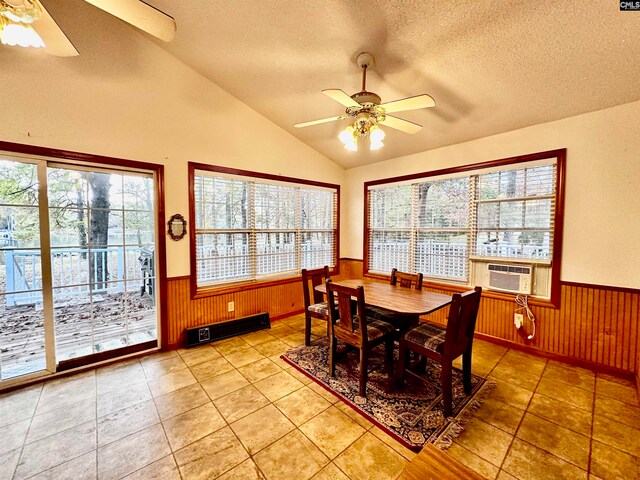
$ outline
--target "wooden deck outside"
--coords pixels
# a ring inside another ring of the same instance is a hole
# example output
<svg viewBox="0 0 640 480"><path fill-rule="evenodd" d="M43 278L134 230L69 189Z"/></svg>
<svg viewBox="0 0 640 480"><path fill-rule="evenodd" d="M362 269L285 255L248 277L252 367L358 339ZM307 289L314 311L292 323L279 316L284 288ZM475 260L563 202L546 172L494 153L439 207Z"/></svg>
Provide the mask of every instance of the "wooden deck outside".
<svg viewBox="0 0 640 480"><path fill-rule="evenodd" d="M121 293L113 295L106 295L93 304L81 303L66 305L55 310L56 352L59 361L157 339L157 327L156 310L151 297L142 296L138 293ZM43 319L42 310L36 305L15 307L0 307L0 378L4 380L44 369L46 365L45 356Z"/></svg>

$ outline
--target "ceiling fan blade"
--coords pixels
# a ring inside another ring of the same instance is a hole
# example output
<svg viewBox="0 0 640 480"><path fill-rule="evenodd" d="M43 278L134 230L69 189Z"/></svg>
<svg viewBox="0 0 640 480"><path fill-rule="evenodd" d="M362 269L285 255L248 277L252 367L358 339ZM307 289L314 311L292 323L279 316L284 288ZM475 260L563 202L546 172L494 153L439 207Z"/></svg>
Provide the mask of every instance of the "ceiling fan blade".
<svg viewBox="0 0 640 480"><path fill-rule="evenodd" d="M418 124L389 115L386 115L384 120L377 123L399 130L406 133L413 134L419 132L422 128L422 126Z"/></svg>
<svg viewBox="0 0 640 480"><path fill-rule="evenodd" d="M318 120L312 121L296 124L293 126L296 128L301 128L318 124L326 123L329 122L344 119L349 117L345 115L340 115L342 116L338 116L326 118Z"/></svg>
<svg viewBox="0 0 640 480"><path fill-rule="evenodd" d="M140 0L84 0L87 2L148 33L166 42L170 41L174 38L176 31L176 25L175 21L172 17Z"/></svg>
<svg viewBox="0 0 640 480"><path fill-rule="evenodd" d="M435 106L435 102L433 98L425 93L421 95L415 96L393 101L381 104L380 107L384 108L386 113L390 113L431 107Z"/></svg>
<svg viewBox="0 0 640 480"><path fill-rule="evenodd" d="M39 4L43 13L38 20L33 23L33 27L45 43L44 51L51 55L62 57L78 56L79 53L52 17L40 2Z"/></svg>
<svg viewBox="0 0 640 480"><path fill-rule="evenodd" d="M360 107L360 104L353 99L345 92L339 89L326 89L321 92L346 107Z"/></svg>

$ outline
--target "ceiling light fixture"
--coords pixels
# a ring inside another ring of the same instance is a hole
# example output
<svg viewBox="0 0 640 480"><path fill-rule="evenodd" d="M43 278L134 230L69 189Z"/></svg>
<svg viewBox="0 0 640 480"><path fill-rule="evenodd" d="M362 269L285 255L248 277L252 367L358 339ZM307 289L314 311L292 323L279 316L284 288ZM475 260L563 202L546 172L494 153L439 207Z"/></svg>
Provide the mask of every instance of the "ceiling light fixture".
<svg viewBox="0 0 640 480"><path fill-rule="evenodd" d="M350 151L358 151L358 140L369 138L370 142L370 150L378 150L384 146L383 140L385 137L385 132L377 125L378 119L380 115L366 111L361 111L354 122L341 131L338 137L343 144L344 148Z"/></svg>
<svg viewBox="0 0 640 480"><path fill-rule="evenodd" d="M0 0L0 41L3 45L39 48L45 47L45 43L35 30L32 28L31 24L39 19L42 13L39 4L33 0L22 0L21 4L15 5L6 0Z"/></svg>
<svg viewBox="0 0 640 480"><path fill-rule="evenodd" d="M346 111L347 115L355 117L355 121L339 134L339 138L347 151L357 151L358 140L369 138L370 142L370 150L378 150L384 146L383 140L385 136L384 131L379 128L378 123L385 120L384 110L379 108L380 98L377 94L366 91L366 75L367 69L373 61L372 55L366 53L366 57L358 59L358 64L363 69L362 84L362 90L351 97L357 102L358 107L348 107Z"/></svg>
<svg viewBox="0 0 640 480"><path fill-rule="evenodd" d="M302 128L334 121L347 119L351 122L338 136L345 149L354 152L358 150L358 140L369 138L370 144L370 150L378 150L384 146L385 133L378 125L388 127L405 133L414 134L421 130L421 125L390 115L392 113L431 107L436 106L433 98L426 94L409 97L389 102L381 103L381 98L377 94L366 90L366 79L367 69L372 68L375 59L369 52L362 52L357 56L356 63L362 70L362 91L351 95L339 89L331 89L321 90L324 94L346 107L344 114L307 122L295 124L294 128Z"/></svg>

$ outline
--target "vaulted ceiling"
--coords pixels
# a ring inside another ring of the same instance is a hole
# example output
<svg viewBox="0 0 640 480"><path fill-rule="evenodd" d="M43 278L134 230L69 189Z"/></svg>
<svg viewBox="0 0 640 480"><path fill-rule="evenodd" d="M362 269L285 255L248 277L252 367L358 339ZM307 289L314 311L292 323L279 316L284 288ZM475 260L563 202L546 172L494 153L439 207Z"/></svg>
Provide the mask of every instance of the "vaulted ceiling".
<svg viewBox="0 0 640 480"><path fill-rule="evenodd" d="M448 145L621 104L640 99L640 64L637 60L637 47L640 40L640 12L620 12L616 1L587 2L574 0L516 1L362 0L144 0L175 17L179 29L171 44L149 39L327 157L348 168ZM378 93L384 102L428 92L436 101L436 108L396 114L424 126L418 134L410 135L386 128L385 148L374 152L362 147L358 152L346 152L336 135L348 124L346 120L296 130L293 124L343 113L345 108L320 93L321 89L340 88L351 94L360 90L360 71L354 62L358 52L371 51L377 62L368 79L368 90ZM109 22L110 16L101 12L97 15ZM56 20L64 26L66 18Z"/></svg>

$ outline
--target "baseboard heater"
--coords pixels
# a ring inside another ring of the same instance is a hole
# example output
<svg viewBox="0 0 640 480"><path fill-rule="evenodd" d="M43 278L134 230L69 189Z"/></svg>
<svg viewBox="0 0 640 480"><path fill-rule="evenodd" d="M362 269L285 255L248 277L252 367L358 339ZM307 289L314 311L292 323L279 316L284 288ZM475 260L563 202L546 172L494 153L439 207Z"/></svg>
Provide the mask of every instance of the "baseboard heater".
<svg viewBox="0 0 640 480"><path fill-rule="evenodd" d="M228 321L215 323L209 325L186 329L187 347L191 347L207 343L214 341L264 329L270 328L270 321L268 313L260 313Z"/></svg>

